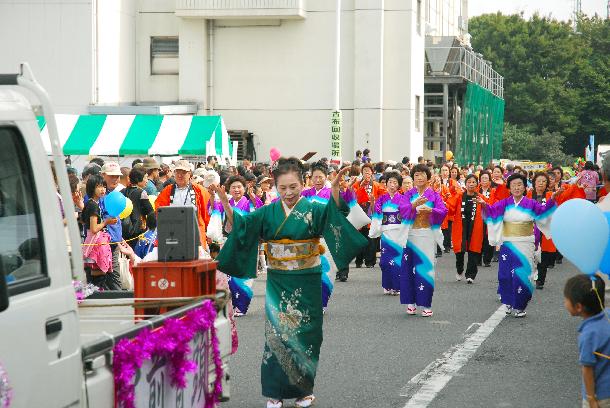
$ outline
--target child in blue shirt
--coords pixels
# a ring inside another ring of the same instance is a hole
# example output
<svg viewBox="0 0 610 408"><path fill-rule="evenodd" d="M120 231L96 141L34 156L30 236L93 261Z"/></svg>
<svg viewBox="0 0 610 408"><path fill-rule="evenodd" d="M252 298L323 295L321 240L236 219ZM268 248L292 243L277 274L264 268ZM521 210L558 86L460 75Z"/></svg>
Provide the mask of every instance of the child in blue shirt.
<svg viewBox="0 0 610 408"><path fill-rule="evenodd" d="M564 304L569 313L573 316L579 316L584 319L578 330L579 361L582 368L583 383L582 388L583 399L582 408L605 408L610 407L610 310L604 310L605 283L598 274L592 278L586 275L579 275L571 278L567 281L564 290Z"/></svg>
<svg viewBox="0 0 610 408"><path fill-rule="evenodd" d="M146 218L146 224L147 230L139 240L135 246L134 251L136 255L142 259L149 253L154 249L157 238L157 224L155 212L151 212Z"/></svg>

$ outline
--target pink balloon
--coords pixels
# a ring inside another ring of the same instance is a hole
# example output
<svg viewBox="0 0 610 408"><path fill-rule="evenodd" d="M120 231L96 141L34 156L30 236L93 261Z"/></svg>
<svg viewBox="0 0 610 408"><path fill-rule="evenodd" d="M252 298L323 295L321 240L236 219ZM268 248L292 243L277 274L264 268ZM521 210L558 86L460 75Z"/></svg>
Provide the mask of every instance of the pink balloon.
<svg viewBox="0 0 610 408"><path fill-rule="evenodd" d="M270 157L271 161L277 161L281 156L281 155L280 151L276 148L271 148L270 151Z"/></svg>

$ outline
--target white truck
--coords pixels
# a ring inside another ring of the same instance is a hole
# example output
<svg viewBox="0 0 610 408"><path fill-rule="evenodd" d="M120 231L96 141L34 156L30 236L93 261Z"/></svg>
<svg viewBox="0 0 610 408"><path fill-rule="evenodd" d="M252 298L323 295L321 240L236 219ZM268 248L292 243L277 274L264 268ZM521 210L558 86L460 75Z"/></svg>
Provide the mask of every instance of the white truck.
<svg viewBox="0 0 610 408"><path fill-rule="evenodd" d="M119 293L120 300L97 299L101 313L96 317L95 308L79 308L73 286L73 279L85 281L77 222L71 215L72 199L63 156L58 138L53 109L45 91L35 80L27 64L22 64L20 74L0 74L0 407L10 401L10 407L116 407L112 357L114 345L121 339L135 338L144 328L154 329L162 326L169 317L178 318L201 304L193 303L147 320L134 320L132 308L111 307L113 302L128 303L130 292ZM216 377L208 332L191 341L191 356L198 367L186 377L188 386L180 391L172 388L164 360L146 361L134 377L136 406L157 407L203 407L206 391L210 391ZM217 294L216 304L218 312L214 325L217 330L223 373L221 399L228 399L228 359L231 350L230 329L221 294ZM61 214L58 195L33 109L32 97L36 98L42 107L47 125L60 194L66 210L66 217Z"/></svg>

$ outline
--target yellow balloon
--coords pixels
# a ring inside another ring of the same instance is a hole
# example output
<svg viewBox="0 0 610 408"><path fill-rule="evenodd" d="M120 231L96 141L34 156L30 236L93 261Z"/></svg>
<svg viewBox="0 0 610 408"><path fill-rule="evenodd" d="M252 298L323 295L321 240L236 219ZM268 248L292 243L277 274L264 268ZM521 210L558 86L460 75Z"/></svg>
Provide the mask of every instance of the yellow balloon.
<svg viewBox="0 0 610 408"><path fill-rule="evenodd" d="M124 210L120 213L119 218L122 219L129 217L133 210L133 205L132 201L128 198L126 198L126 205Z"/></svg>
<svg viewBox="0 0 610 408"><path fill-rule="evenodd" d="M450 152L449 149L446 153L446 160L448 160L448 161L453 159L454 156L451 150Z"/></svg>
<svg viewBox="0 0 610 408"><path fill-rule="evenodd" d="M157 198L157 196L153 195L149 195L149 197L148 197L153 209L155 208L155 202Z"/></svg>

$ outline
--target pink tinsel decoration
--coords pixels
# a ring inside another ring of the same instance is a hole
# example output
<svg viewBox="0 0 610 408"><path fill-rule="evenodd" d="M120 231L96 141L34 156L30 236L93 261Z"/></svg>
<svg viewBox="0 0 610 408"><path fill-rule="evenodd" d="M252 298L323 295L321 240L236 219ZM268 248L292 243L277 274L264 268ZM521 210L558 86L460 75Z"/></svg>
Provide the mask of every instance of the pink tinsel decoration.
<svg viewBox="0 0 610 408"><path fill-rule="evenodd" d="M12 398L12 389L9 382L8 375L3 367L0 363L0 408L7 408L10 406Z"/></svg>
<svg viewBox="0 0 610 408"><path fill-rule="evenodd" d="M118 407L129 408L135 408L135 389L134 378L137 371L145 361L157 356L166 358L169 365L171 385L181 389L186 387L186 373L196 370L196 364L186 358L191 351L189 344L197 333L204 333L209 330L210 334L216 376L213 392L205 395L205 408L212 408L216 406L222 391L222 382L223 372L218 339L214 323L216 316L216 311L212 301L206 300L201 306L188 312L182 319L168 319L161 328L154 331L144 329L134 339L122 339L114 347L113 367L115 383L115 394Z"/></svg>

